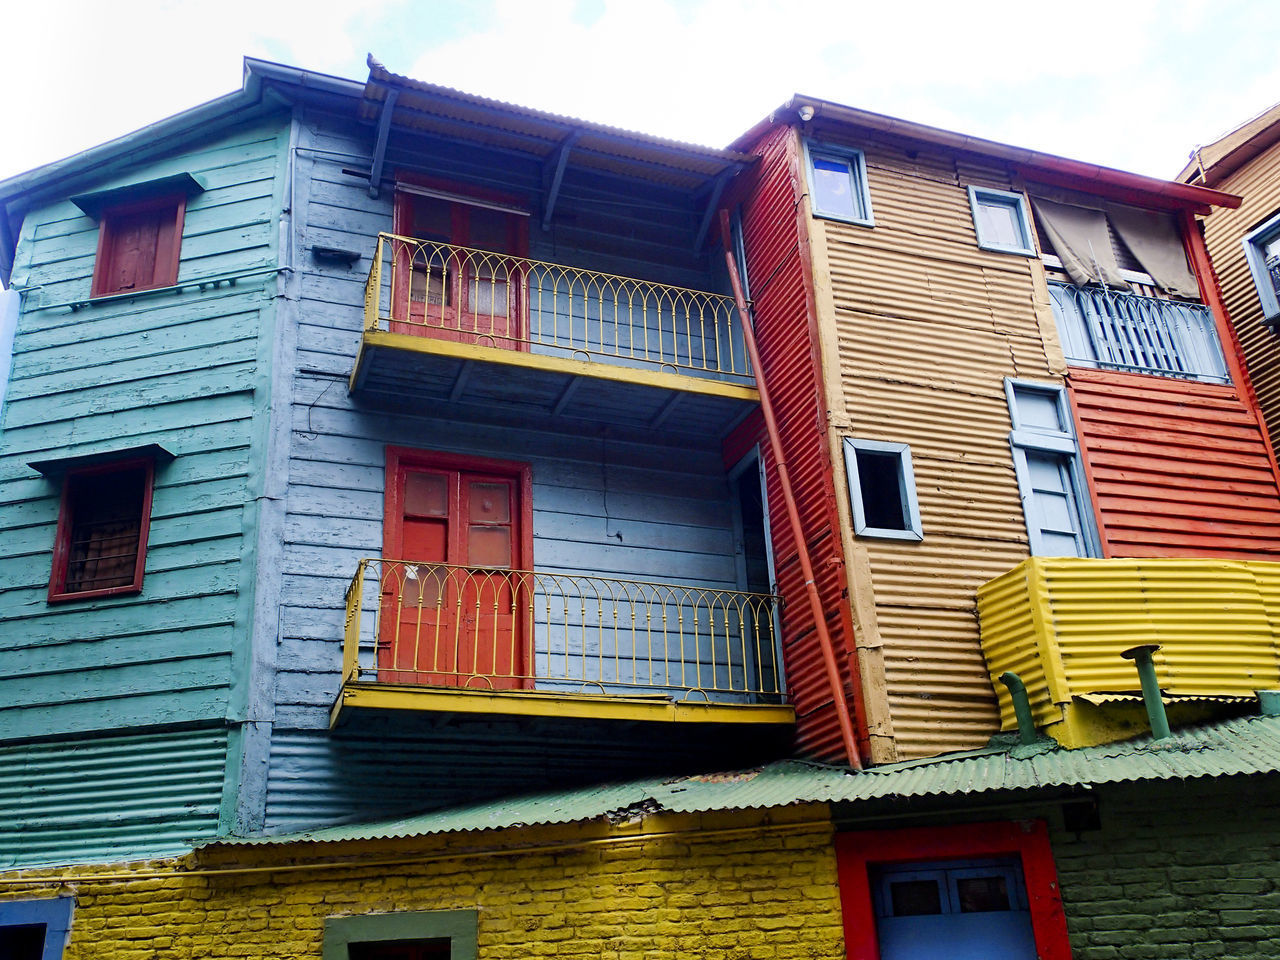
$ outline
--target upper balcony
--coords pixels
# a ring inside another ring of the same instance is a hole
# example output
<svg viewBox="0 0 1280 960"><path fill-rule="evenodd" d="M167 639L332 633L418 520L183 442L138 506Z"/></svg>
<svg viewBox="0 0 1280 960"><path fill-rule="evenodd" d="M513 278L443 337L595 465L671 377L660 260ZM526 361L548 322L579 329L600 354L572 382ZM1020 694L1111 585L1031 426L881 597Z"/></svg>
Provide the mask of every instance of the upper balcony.
<svg viewBox="0 0 1280 960"><path fill-rule="evenodd" d="M366 284L363 338L350 382L352 391L400 400L484 405L541 417L564 417L648 430L661 429L693 436L722 436L759 402L732 297L441 242L382 233L378 238Z"/></svg>

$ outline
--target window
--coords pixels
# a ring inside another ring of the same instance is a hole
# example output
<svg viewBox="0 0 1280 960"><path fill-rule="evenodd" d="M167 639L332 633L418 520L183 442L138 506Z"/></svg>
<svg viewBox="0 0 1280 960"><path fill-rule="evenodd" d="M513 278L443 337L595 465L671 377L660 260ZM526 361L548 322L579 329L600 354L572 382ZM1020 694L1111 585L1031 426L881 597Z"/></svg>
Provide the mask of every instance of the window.
<svg viewBox="0 0 1280 960"><path fill-rule="evenodd" d="M475 960L477 953L477 912L472 910L455 911L428 911L332 918L325 920L322 954L323 960Z"/></svg>
<svg viewBox="0 0 1280 960"><path fill-rule="evenodd" d="M49 899L0 902L0 956L7 960L60 960L68 938L74 901L71 897Z"/></svg>
<svg viewBox="0 0 1280 960"><path fill-rule="evenodd" d="M142 584L150 517L153 481L153 460L138 459L73 469L65 475L53 557L49 591L49 602L140 592Z"/></svg>
<svg viewBox="0 0 1280 960"><path fill-rule="evenodd" d="M98 250L90 296L98 297L170 286L177 282L179 255L186 196L170 195L104 208L101 214Z"/></svg>
<svg viewBox="0 0 1280 960"><path fill-rule="evenodd" d="M1242 239L1246 258L1260 301L1264 318L1270 323L1280 322L1280 214L1276 214Z"/></svg>
<svg viewBox="0 0 1280 960"><path fill-rule="evenodd" d="M907 444L844 438L844 456L854 520L854 531L857 536L920 541L923 535L909 448Z"/></svg>
<svg viewBox="0 0 1280 960"><path fill-rule="evenodd" d="M1071 954L1046 825L1041 820L842 833L836 837L837 864L848 960L901 960L924 956L997 956L1018 960L1069 960Z"/></svg>
<svg viewBox="0 0 1280 960"><path fill-rule="evenodd" d="M968 192L979 247L985 250L1030 256L1035 255L1026 200L1022 194L980 187L970 186Z"/></svg>
<svg viewBox="0 0 1280 960"><path fill-rule="evenodd" d="M1064 389L1058 386L1006 379L1005 386L1013 430L1009 437L1032 555L1088 557L1099 555L1098 541L1086 487L1078 461L1078 448Z"/></svg>
<svg viewBox="0 0 1280 960"><path fill-rule="evenodd" d="M864 153L857 149L806 142L805 151L812 210L815 216L870 226L874 226L869 193Z"/></svg>

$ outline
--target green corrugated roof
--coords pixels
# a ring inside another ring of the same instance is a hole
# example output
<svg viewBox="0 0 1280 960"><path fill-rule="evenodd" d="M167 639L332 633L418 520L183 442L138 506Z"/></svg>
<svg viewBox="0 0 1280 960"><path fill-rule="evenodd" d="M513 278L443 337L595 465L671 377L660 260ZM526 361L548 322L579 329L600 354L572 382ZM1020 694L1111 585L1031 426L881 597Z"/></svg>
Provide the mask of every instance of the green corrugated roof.
<svg viewBox="0 0 1280 960"><path fill-rule="evenodd" d="M1001 747L882 766L860 772L798 760L782 761L750 770L664 779L650 779L498 799L391 821L345 825L292 834L211 841L219 845L315 843L418 837L428 835L610 819L623 820L648 812L697 813L767 808L814 802L856 802L903 798L962 796L999 791L1033 791L1043 788L1157 780L1182 780L1280 772L1280 717L1248 717L1181 730L1168 741L1147 738L1068 751L1047 740L1030 746Z"/></svg>

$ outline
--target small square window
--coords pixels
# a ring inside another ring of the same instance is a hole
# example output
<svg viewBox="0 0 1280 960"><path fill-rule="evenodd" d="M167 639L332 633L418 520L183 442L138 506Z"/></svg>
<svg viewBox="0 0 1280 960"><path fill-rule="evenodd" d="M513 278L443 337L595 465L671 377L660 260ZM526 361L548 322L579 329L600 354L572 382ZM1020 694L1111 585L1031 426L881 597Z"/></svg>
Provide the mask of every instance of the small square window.
<svg viewBox="0 0 1280 960"><path fill-rule="evenodd" d="M425 911L328 918L325 922L322 952L323 960L476 960L478 915L474 910Z"/></svg>
<svg viewBox="0 0 1280 960"><path fill-rule="evenodd" d="M986 250L1030 256L1035 256L1026 201L1022 194L980 187L970 186L968 190L973 218L979 247Z"/></svg>
<svg viewBox="0 0 1280 960"><path fill-rule="evenodd" d="M844 442L844 456L854 518L854 531L857 536L920 541L923 536L909 447L905 444L847 438Z"/></svg>
<svg viewBox="0 0 1280 960"><path fill-rule="evenodd" d="M142 584L152 499L153 467L152 460L132 460L73 470L65 476L49 588L49 602L140 592Z"/></svg>
<svg viewBox="0 0 1280 960"><path fill-rule="evenodd" d="M0 902L0 957L4 960L61 960L70 930L74 899L69 897L38 900L17 900Z"/></svg>
<svg viewBox="0 0 1280 960"><path fill-rule="evenodd" d="M1280 322L1280 215L1276 215L1247 235L1242 241L1246 258L1259 298L1265 320L1273 324Z"/></svg>
<svg viewBox="0 0 1280 960"><path fill-rule="evenodd" d="M868 188L865 159L862 150L805 142L806 163L812 211L815 216L870 226L874 225Z"/></svg>
<svg viewBox="0 0 1280 960"><path fill-rule="evenodd" d="M173 285L177 280L180 245L186 197L170 195L106 208L101 213L99 243L90 296L97 297L128 293Z"/></svg>

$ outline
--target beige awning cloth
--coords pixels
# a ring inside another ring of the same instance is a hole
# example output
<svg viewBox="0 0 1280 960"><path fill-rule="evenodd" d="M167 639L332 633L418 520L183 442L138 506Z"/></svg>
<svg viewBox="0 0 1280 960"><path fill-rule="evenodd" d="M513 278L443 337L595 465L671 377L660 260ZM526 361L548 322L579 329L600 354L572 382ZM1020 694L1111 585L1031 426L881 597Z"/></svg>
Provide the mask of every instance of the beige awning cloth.
<svg viewBox="0 0 1280 960"><path fill-rule="evenodd" d="M1107 226L1107 216L1102 210L1053 202L1033 196L1032 203L1047 237L1073 283L1080 285L1098 283L1128 291L1129 285L1122 277L1112 246Z"/></svg>
<svg viewBox="0 0 1280 960"><path fill-rule="evenodd" d="M1172 216L1167 213L1120 205L1110 205L1107 210L1113 229L1160 288L1175 296L1196 299L1200 297L1199 286L1187 263L1187 257L1178 227Z"/></svg>

